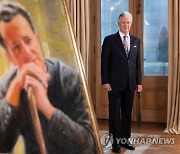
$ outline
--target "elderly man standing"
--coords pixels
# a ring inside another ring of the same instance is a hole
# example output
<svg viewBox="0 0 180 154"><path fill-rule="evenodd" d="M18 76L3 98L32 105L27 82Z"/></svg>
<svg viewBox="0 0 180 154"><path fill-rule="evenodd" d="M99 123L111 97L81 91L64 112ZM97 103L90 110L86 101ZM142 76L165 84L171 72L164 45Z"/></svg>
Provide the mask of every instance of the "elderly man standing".
<svg viewBox="0 0 180 154"><path fill-rule="evenodd" d="M132 15L128 12L124 12L120 14L118 19L119 31L116 33L105 37L102 47L101 63L101 67L102 87L108 91L109 103L109 131L113 136L113 140L112 151L119 153L121 152L120 146L124 147L130 150L135 150L135 147L129 141L131 134L131 117L135 88L140 93L142 89L141 82L140 59L140 40L134 36L129 33L131 27L132 21Z"/></svg>

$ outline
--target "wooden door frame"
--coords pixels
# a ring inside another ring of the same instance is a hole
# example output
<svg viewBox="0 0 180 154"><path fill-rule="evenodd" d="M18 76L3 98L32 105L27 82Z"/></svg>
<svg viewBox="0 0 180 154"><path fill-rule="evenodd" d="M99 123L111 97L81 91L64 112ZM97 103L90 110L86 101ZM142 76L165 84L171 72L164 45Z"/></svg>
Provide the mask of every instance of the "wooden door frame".
<svg viewBox="0 0 180 154"><path fill-rule="evenodd" d="M133 22L132 24L130 33L135 36L139 38L140 38L140 58L141 64L142 76L143 74L143 42L142 40L143 36L143 27L142 23L143 17L143 13L142 15L143 9L142 4L143 0L129 0L129 10L133 17ZM142 93L137 93L135 92L133 107L132 114L132 121L141 121L141 114L140 116L142 97Z"/></svg>
<svg viewBox="0 0 180 154"><path fill-rule="evenodd" d="M90 3L90 59L91 69L90 71L91 85L89 85L92 98L94 105L95 112L96 112L97 102L96 94L97 92L97 75L96 77L97 71L97 66L98 68L99 64L97 64L97 55L98 51L100 51L99 45L100 43L100 11L100 0L91 0Z"/></svg>
<svg viewBox="0 0 180 154"><path fill-rule="evenodd" d="M142 119L144 121L149 121L153 122L152 117L144 117L140 118L140 110L143 110L144 105L146 105L142 102L144 101L144 97L149 90L159 91L159 92L163 91L167 91L167 77L154 77L153 79L150 77L144 77L143 74L144 63L143 54L143 4L143 0L129 0L129 11L132 13L133 17L133 22L130 33L140 38L140 51L141 67L143 79L142 83L144 87L142 93L138 96L135 92L135 95L133 107L132 119L133 121L137 121ZM108 105L106 101L100 109L99 103L100 99L100 90L102 95L103 92L103 98L105 94L100 87L101 83L100 65L101 59L101 25L100 21L101 7L100 0L91 0L91 42L92 60L93 68L92 81L91 83L93 100L95 105L95 109L97 118L108 118L108 113L107 109ZM162 81L162 85L164 85L162 88L160 85L160 88L155 85L152 89L152 87L146 87L147 83L153 81L157 82ZM164 122L166 119L166 117L163 118L163 115L165 115L166 110L165 107L162 115L159 119L157 119L157 122ZM100 111L98 110L105 111L102 113L96 111ZM154 119L158 117L156 116ZM154 111L156 110L155 108Z"/></svg>

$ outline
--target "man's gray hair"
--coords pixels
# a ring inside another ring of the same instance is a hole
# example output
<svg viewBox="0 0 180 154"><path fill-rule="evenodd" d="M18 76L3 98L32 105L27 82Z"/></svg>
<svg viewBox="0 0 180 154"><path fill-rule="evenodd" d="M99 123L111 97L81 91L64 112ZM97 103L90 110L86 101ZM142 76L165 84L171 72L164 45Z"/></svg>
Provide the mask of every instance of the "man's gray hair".
<svg viewBox="0 0 180 154"><path fill-rule="evenodd" d="M125 16L130 16L132 20L132 14L129 12L123 12L119 15L118 20L122 17Z"/></svg>

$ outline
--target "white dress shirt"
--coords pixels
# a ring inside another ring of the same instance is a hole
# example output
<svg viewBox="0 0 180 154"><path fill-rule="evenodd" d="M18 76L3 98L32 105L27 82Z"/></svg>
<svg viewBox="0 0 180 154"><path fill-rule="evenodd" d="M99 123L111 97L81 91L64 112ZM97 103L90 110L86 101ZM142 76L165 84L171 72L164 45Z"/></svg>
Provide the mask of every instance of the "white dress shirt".
<svg viewBox="0 0 180 154"><path fill-rule="evenodd" d="M119 30L119 34L121 38L121 39L123 43L123 38L124 40L123 36L127 36L128 49L129 52L130 50L130 37L129 33L126 35L125 35L120 31Z"/></svg>

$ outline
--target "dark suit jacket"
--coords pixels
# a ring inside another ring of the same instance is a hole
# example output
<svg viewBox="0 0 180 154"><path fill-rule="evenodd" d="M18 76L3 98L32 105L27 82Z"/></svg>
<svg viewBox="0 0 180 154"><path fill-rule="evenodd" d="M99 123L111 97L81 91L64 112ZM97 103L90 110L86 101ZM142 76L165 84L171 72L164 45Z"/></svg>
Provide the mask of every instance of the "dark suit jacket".
<svg viewBox="0 0 180 154"><path fill-rule="evenodd" d="M130 50L129 57L127 57L124 48L119 32L116 33L105 37L102 47L101 62L101 70L102 84L110 83L112 89L120 90L121 91L125 89L128 83L129 85L130 90L135 90L136 86L141 84L141 80L140 61L140 40L136 37L132 35L130 35Z"/></svg>
<svg viewBox="0 0 180 154"><path fill-rule="evenodd" d="M95 141L93 135L93 131L91 125L88 111L85 98L83 93L79 76L76 71L75 71L66 65L55 59L49 58L45 60L48 72L51 77L48 83L48 97L53 106L57 109L49 122L39 111L38 113L41 124L42 130L47 151L48 154L77 154L81 153L86 154L97 154L96 150ZM20 107L16 108L12 106L6 101L5 97L9 87L10 83L15 76L18 70L13 67L0 81L0 152L10 152L14 145L20 133L23 135L26 147L26 154L40 154L39 148L36 139L33 126L29 108L28 103L28 99L26 91L22 90L20 98Z"/></svg>

